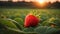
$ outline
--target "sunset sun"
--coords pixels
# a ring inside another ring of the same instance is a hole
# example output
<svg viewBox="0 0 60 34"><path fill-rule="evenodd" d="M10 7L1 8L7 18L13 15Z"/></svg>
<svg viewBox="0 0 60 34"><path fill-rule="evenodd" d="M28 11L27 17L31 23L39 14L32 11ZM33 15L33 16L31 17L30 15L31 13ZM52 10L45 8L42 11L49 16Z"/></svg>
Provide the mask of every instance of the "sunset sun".
<svg viewBox="0 0 60 34"><path fill-rule="evenodd" d="M38 0L39 3L42 4L46 1L43 0Z"/></svg>

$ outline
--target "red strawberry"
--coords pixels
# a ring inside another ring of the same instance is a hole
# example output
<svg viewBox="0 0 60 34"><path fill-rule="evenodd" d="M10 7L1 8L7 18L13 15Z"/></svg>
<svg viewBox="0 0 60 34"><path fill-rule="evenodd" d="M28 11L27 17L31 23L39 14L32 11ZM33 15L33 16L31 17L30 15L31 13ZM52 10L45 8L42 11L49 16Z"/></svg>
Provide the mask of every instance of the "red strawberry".
<svg viewBox="0 0 60 34"><path fill-rule="evenodd" d="M34 27L38 25L39 21L39 20L36 16L32 15L27 15L25 19L24 27L25 25L25 27L29 27L33 26Z"/></svg>

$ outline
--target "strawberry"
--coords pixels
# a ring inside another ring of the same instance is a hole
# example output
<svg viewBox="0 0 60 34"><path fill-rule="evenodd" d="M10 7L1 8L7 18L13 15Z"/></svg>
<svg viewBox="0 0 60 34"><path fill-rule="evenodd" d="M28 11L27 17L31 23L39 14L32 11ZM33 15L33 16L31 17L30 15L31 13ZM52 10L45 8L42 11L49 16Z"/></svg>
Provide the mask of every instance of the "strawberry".
<svg viewBox="0 0 60 34"><path fill-rule="evenodd" d="M36 16L32 15L27 15L25 19L24 26L27 27L34 27L38 25L39 21L39 20Z"/></svg>

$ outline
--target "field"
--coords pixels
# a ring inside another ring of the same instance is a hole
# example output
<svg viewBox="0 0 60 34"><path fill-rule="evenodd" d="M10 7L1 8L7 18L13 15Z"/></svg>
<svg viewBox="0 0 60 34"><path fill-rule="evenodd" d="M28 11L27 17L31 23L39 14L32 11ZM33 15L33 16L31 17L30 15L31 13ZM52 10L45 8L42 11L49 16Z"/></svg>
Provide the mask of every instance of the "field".
<svg viewBox="0 0 60 34"><path fill-rule="evenodd" d="M59 34L56 32L60 30L60 9L24 9L14 8L16 9L12 8L0 8L0 34ZM36 16L40 19L40 21L37 27L35 27L25 28L23 24L24 24L25 15L26 16L28 14L32 14Z"/></svg>

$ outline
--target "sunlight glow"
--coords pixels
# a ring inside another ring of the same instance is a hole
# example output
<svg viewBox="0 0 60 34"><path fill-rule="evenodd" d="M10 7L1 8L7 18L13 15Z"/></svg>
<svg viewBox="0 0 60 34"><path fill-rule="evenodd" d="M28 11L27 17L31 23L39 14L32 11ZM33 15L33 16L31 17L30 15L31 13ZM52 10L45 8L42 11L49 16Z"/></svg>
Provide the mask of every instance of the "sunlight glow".
<svg viewBox="0 0 60 34"><path fill-rule="evenodd" d="M37 3L41 8L45 6L46 4L45 0L37 0L38 3Z"/></svg>
<svg viewBox="0 0 60 34"><path fill-rule="evenodd" d="M11 0L14 2L18 2L18 0Z"/></svg>
<svg viewBox="0 0 60 34"><path fill-rule="evenodd" d="M43 0L38 0L39 3L42 4L46 1Z"/></svg>

